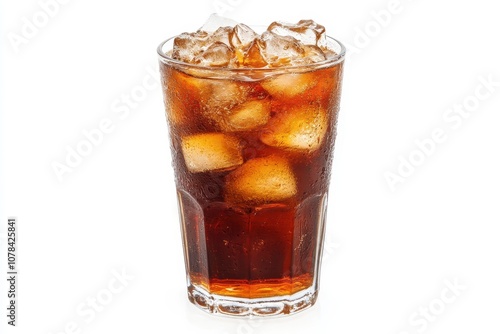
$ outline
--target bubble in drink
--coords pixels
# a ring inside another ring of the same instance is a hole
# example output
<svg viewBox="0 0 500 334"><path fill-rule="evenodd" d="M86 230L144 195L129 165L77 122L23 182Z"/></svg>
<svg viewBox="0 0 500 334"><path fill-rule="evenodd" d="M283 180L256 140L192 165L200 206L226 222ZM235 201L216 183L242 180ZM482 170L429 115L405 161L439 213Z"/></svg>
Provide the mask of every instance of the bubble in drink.
<svg viewBox="0 0 500 334"><path fill-rule="evenodd" d="M199 102L200 92L205 90L207 86L206 80L196 78L179 71L172 71L164 71L163 87L165 107L167 118L170 124L173 124L177 126L186 125L192 122L192 112L196 111L199 107Z"/></svg>

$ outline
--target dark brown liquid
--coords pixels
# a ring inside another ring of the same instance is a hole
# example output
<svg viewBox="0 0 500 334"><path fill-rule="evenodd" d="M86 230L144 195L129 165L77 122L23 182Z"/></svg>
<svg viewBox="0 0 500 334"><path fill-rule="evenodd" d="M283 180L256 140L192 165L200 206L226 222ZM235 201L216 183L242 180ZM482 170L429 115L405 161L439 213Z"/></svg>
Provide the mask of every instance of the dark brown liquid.
<svg viewBox="0 0 500 334"><path fill-rule="evenodd" d="M213 79L195 78L163 64L161 68L170 130L171 144L182 223L183 238L188 276L192 284L202 287L212 293L236 297L253 298L292 294L311 286L316 278L323 232L323 225L333 152L342 69L341 64L307 73L308 77L313 83L306 89L292 96L284 96L269 93L259 81L230 81L245 92L243 100L236 96L234 100L217 105L211 111L208 94L216 94L210 85L204 86L203 81L210 83ZM238 139L243 164L252 159L271 157L283 157L288 163L296 184L296 193L281 200L254 199L246 201L230 194L227 185L231 178L230 174L241 166L204 171L189 171L182 149L182 140L187 136L203 133L219 133L225 132ZM262 138L269 125L260 125L248 130L230 132L215 119L212 113L222 114L249 100L255 100L268 103L270 110L270 122L281 114L299 106L319 108L325 112L326 131L319 146L309 150L265 144Z"/></svg>

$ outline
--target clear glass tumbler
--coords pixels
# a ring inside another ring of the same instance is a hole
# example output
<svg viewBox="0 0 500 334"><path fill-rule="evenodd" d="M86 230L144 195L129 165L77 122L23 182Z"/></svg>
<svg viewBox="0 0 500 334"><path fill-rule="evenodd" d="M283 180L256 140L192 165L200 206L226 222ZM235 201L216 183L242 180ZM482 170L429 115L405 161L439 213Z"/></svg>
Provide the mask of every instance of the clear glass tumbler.
<svg viewBox="0 0 500 334"><path fill-rule="evenodd" d="M158 50L177 192L186 269L188 297L193 304L209 312L243 316L265 316L295 313L313 305L318 295L320 266L324 235L327 200L337 122L345 47L329 36L327 40L335 55L324 61L308 65L273 68L234 69L196 66L171 59L173 38L162 43Z"/></svg>

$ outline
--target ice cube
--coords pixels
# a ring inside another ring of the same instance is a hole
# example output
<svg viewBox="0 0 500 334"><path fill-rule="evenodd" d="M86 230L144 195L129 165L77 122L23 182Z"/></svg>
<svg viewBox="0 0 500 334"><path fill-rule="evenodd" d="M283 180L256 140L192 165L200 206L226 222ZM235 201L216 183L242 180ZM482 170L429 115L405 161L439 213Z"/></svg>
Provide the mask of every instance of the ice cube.
<svg viewBox="0 0 500 334"><path fill-rule="evenodd" d="M203 53L198 56L194 58L194 63L202 66L213 67L224 67L228 65L233 58L234 53L227 45L221 42L215 42L208 47Z"/></svg>
<svg viewBox="0 0 500 334"><path fill-rule="evenodd" d="M228 110L232 108L236 105L245 101L249 92L248 86L243 85L233 82L201 77L196 77L196 75L203 76L203 70L191 70L189 75L183 74L176 77L175 87L182 87L178 90L186 90L190 92L192 96L198 100L205 111L221 112L221 110Z"/></svg>
<svg viewBox="0 0 500 334"><path fill-rule="evenodd" d="M172 57L175 59L183 61L183 62L192 63L196 56L197 56L205 50L209 41L208 39L209 35L207 32L200 31L193 33L183 33L178 36L174 39L174 43L172 53Z"/></svg>
<svg viewBox="0 0 500 334"><path fill-rule="evenodd" d="M227 117L223 118L221 126L225 131L245 131L252 130L264 125L268 122L270 115L270 106L268 102L259 100L251 100L238 105L228 113Z"/></svg>
<svg viewBox="0 0 500 334"><path fill-rule="evenodd" d="M227 114L229 110L246 100L248 92L248 87L243 85L232 82L216 80L207 80L207 86L202 91L200 100L204 113L210 118L215 120Z"/></svg>
<svg viewBox="0 0 500 334"><path fill-rule="evenodd" d="M235 21L225 17L223 17L215 13L213 13L205 23L199 30L201 31L212 32L216 31L218 28L223 27L233 27L235 26L239 23Z"/></svg>
<svg viewBox="0 0 500 334"><path fill-rule="evenodd" d="M263 55L258 39L254 39L256 40L252 41L248 48L244 53L242 57L242 61L243 65L247 67L258 68L264 67L268 65L268 64Z"/></svg>
<svg viewBox="0 0 500 334"><path fill-rule="evenodd" d="M269 120L268 124L261 134L260 139L262 142L270 146L296 150L301 150L309 152L317 150L321 145L326 134L328 124L326 111L319 107L313 106L301 106L288 110L284 110Z"/></svg>
<svg viewBox="0 0 500 334"><path fill-rule="evenodd" d="M268 31L272 32L278 35L285 36L292 36L303 44L306 45L313 45L323 47L326 39L325 32L325 27L316 23L312 20L300 20L297 24L293 24L281 22L274 22L268 27Z"/></svg>
<svg viewBox="0 0 500 334"><path fill-rule="evenodd" d="M294 59L301 59L304 55L304 51L299 41L290 36L282 36L266 30L261 36L259 42L263 57L270 66L277 67L293 64Z"/></svg>
<svg viewBox="0 0 500 334"><path fill-rule="evenodd" d="M172 54L172 58L185 62L192 63L204 66L213 66L218 67L223 66L227 66L234 57L234 53L230 46L230 36L233 32L233 29L229 27L219 27L215 32L198 31L194 33L184 33L175 38Z"/></svg>
<svg viewBox="0 0 500 334"><path fill-rule="evenodd" d="M251 159L228 175L226 180L225 197L227 201L237 203L258 203L282 201L293 197L297 192L296 180L290 165L285 158L277 156L269 156L267 157Z"/></svg>
<svg viewBox="0 0 500 334"><path fill-rule="evenodd" d="M271 95L280 97L291 98L297 95L301 94L315 86L318 82L313 73L309 73L296 73L284 74L274 77L268 79L261 82L261 86Z"/></svg>
<svg viewBox="0 0 500 334"><path fill-rule="evenodd" d="M231 47L231 43L230 40L233 33L233 28L229 27L221 27L209 35L208 39L211 44L218 42L225 44L229 48Z"/></svg>
<svg viewBox="0 0 500 334"><path fill-rule="evenodd" d="M222 117L225 117L232 108L246 101L249 93L249 86L231 82L206 78L199 78L185 74L178 74L172 84L168 84L168 88L165 92L166 99L179 102L185 106L190 106L190 109L197 111L201 109L201 112L204 117L217 123L223 123ZM191 71L193 75L197 75L200 70ZM179 121L184 119L178 117Z"/></svg>
<svg viewBox="0 0 500 334"><path fill-rule="evenodd" d="M322 49L317 46L313 45L306 45L303 47L305 52L304 57L302 60L305 64L311 64L323 61L327 59L327 57L323 51Z"/></svg>
<svg viewBox="0 0 500 334"><path fill-rule="evenodd" d="M295 24L273 22L261 36L247 26L222 17L214 13L205 25L198 32L182 34L175 39L172 54L173 58L184 62L219 67L223 66L232 68L245 67L250 68L291 66L296 65L312 64L326 59L326 55L330 55L324 27L311 20L302 20Z"/></svg>
<svg viewBox="0 0 500 334"><path fill-rule="evenodd" d="M235 137L220 133L205 133L201 134L192 135L182 138L182 151L186 165L189 171L193 173L212 171L220 171L234 168L242 164L243 162L239 140Z"/></svg>
<svg viewBox="0 0 500 334"><path fill-rule="evenodd" d="M235 26L231 35L231 44L234 48L238 48L242 49L248 47L255 39L259 37L258 34L245 24L239 24Z"/></svg>

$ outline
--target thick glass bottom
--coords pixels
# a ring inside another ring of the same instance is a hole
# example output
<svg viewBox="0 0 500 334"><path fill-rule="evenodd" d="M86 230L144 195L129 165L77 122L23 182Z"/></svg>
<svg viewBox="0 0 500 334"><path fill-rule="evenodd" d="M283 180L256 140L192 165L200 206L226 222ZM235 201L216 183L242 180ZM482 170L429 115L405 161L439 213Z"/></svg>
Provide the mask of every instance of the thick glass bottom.
<svg viewBox="0 0 500 334"><path fill-rule="evenodd" d="M221 295L212 294L203 288L190 284L188 286L188 299L197 307L209 313L245 317L264 317L286 315L297 313L310 307L315 304L318 295L318 291L314 285L309 288L290 295L279 296L266 298L238 298Z"/></svg>

